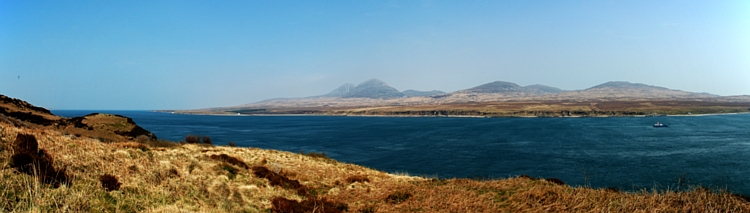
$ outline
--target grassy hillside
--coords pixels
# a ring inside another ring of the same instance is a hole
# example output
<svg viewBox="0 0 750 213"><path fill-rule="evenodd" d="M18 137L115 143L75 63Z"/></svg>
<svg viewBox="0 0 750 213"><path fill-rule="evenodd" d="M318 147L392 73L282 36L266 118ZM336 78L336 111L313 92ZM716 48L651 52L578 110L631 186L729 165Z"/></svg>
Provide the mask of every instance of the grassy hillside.
<svg viewBox="0 0 750 213"><path fill-rule="evenodd" d="M463 179L438 180L412 176L391 174L333 160L314 154L307 155L253 148L218 147L204 144L182 144L147 141L117 141L105 143L95 139L64 134L60 130L19 127L0 121L0 211L15 212L61 212L65 211L106 212L309 212L600 212L608 211L617 212L691 211L704 212L750 212L750 204L740 196L699 188L686 192L620 192L612 190L567 186L556 180L547 180L524 177L482 181ZM39 155L24 168L16 154L35 151ZM32 135L39 147L30 148L29 142L18 135ZM62 174L67 177L60 181L50 181L49 176ZM46 168L44 161L52 167Z"/></svg>

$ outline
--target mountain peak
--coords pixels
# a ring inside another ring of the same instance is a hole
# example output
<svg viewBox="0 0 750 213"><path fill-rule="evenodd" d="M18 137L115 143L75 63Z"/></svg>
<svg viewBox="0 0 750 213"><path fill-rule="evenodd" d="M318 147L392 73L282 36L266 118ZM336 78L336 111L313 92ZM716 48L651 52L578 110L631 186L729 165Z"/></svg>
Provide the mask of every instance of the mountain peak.
<svg viewBox="0 0 750 213"><path fill-rule="evenodd" d="M364 98L383 99L398 98L406 96L394 88L389 86L384 82L377 79L371 79L361 83L342 96L340 97L347 98Z"/></svg>
<svg viewBox="0 0 750 213"><path fill-rule="evenodd" d="M668 89L666 88L649 85L638 83L632 83L625 81L610 81L590 88L586 90L593 89L613 88L616 89Z"/></svg>
<svg viewBox="0 0 750 213"><path fill-rule="evenodd" d="M373 79L368 80L363 82L356 86L388 86L387 83L384 82L378 79L373 78Z"/></svg>
<svg viewBox="0 0 750 213"><path fill-rule="evenodd" d="M489 83L485 84L465 90L463 90L467 92L480 93L491 93L514 92L522 92L524 89L520 86L514 83L501 81L496 81Z"/></svg>

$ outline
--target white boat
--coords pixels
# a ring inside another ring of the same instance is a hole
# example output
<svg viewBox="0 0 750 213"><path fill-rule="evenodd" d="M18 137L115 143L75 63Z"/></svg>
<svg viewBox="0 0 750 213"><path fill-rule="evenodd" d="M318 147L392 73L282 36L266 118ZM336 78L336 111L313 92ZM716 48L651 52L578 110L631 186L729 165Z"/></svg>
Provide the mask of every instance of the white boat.
<svg viewBox="0 0 750 213"><path fill-rule="evenodd" d="M653 123L653 127L669 127L669 125L667 124L665 124L657 122L654 124Z"/></svg>

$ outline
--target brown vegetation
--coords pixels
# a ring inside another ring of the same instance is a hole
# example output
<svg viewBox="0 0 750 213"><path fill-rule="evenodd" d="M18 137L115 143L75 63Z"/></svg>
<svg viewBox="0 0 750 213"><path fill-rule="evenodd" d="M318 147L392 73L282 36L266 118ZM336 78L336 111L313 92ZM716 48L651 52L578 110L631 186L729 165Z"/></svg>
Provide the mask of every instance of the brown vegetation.
<svg viewBox="0 0 750 213"><path fill-rule="evenodd" d="M358 182L362 183L371 181L366 177L368 176L362 175L352 175L354 176L349 176L346 180L346 182L351 183Z"/></svg>
<svg viewBox="0 0 750 213"><path fill-rule="evenodd" d="M299 195L307 195L307 188L299 183L299 181L290 179L286 177L275 172L271 171L267 168L262 166L253 166L252 169L254 174L258 177L267 179L272 186L280 186L286 189L292 189L296 190Z"/></svg>
<svg viewBox="0 0 750 213"><path fill-rule="evenodd" d="M105 174L101 176L100 175L99 180L100 182L102 187L107 191L119 190L121 185L117 177L109 174Z"/></svg>
<svg viewBox="0 0 750 213"><path fill-rule="evenodd" d="M239 159L235 157L230 156L226 154L220 154L218 155L211 155L210 158L214 160L217 160L237 166L242 167L240 168L248 169L250 168L246 163Z"/></svg>
<svg viewBox="0 0 750 213"><path fill-rule="evenodd" d="M38 143L34 135L23 134L19 133L16 137L14 144L14 153L11 157L12 160L11 167L22 173L32 176L34 176L42 183L51 184L56 188L63 184L69 184L71 178L66 172L65 168L61 169L57 169L53 166L54 158L46 150L38 148Z"/></svg>
<svg viewBox="0 0 750 213"><path fill-rule="evenodd" d="M305 213L309 212L322 213L336 213L345 212L349 209L346 204L333 202L329 201L326 199L314 198L310 198L306 199L301 202L294 200L287 199L283 197L277 197L272 200L273 209L272 207L272 212L287 213Z"/></svg>

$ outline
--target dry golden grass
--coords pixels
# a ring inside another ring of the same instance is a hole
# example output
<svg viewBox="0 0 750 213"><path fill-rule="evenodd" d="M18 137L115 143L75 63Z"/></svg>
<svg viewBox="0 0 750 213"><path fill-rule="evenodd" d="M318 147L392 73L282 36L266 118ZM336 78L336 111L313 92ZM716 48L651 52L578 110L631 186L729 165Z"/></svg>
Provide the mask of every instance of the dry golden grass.
<svg viewBox="0 0 750 213"><path fill-rule="evenodd" d="M31 129L19 128L0 123L0 211L7 212L264 212L272 210L272 200L279 197L300 201L310 198L321 199L345 204L349 212L686 212L750 212L750 203L728 193L714 192L700 188L687 192L654 192L644 191L629 193L560 185L546 181L521 177L498 180L480 181L463 179L437 180L411 176L390 174L351 164L340 163L330 159L286 152L253 148L216 147L195 144L187 144L168 147L156 147L134 142L103 143L89 138L72 138L54 130ZM16 172L10 168L10 156L14 153L9 145L19 133L32 134L37 138L40 148L46 149L53 158L56 168L65 168L73 177L70 185L55 188L37 182L34 177ZM241 164L227 163L227 157L221 158L222 154L241 160L250 167L261 166L293 180L297 180L307 188L307 196L299 195L297 190L271 185L268 180L256 176ZM115 176L121 184L119 189L108 191L103 188L100 179L105 174Z"/></svg>

